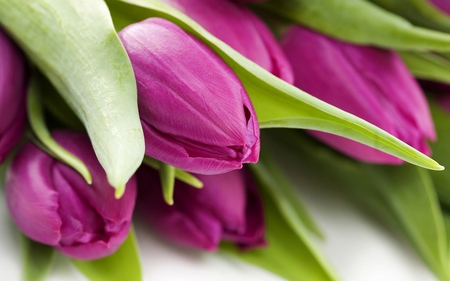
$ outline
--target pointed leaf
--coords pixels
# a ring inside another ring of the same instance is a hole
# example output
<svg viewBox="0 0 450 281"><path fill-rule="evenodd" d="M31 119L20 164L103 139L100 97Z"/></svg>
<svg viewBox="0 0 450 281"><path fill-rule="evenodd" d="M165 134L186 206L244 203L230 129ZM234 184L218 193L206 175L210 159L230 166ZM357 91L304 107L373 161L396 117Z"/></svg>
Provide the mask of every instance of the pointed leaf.
<svg viewBox="0 0 450 281"><path fill-rule="evenodd" d="M107 0L112 14L117 24L132 23L153 16L165 18L175 23L187 31L197 36L214 50L237 74L249 94L257 114L261 128L282 127L314 129L331 133L346 137L365 144L398 157L414 164L431 169L440 170L444 168L439 166L436 162L382 130L365 121L317 99L295 87L279 79L253 63L213 36L196 23L180 12L155 0L125 0L121 1Z"/></svg>
<svg viewBox="0 0 450 281"><path fill-rule="evenodd" d="M117 196L121 195L126 183L141 163L144 153L144 141L137 108L136 84L130 61L114 29L107 7L103 0L38 0L34 1L22 0L0 0L0 23L16 40L29 57L48 78L85 125L97 156L108 176L108 182L117 189Z"/></svg>
<svg viewBox="0 0 450 281"><path fill-rule="evenodd" d="M438 141L430 144L432 150L434 155L444 163L450 163L450 114L442 108L434 101L430 99L430 105L431 111L435 126L436 132L438 137ZM439 195L439 199L448 207L450 207L450 171L446 171L443 173L430 173Z"/></svg>
<svg viewBox="0 0 450 281"><path fill-rule="evenodd" d="M52 155L77 171L85 179L88 184L92 184L92 177L86 165L81 160L58 144L52 137L50 132L47 128L41 102L41 77L36 71L31 80L27 97L27 107L28 119L31 127L38 139L43 145Z"/></svg>
<svg viewBox="0 0 450 281"><path fill-rule="evenodd" d="M302 232L302 229L306 228L320 238L324 238L323 234L298 196L295 192L293 187L282 171L280 171L279 163L275 161L269 151L266 149L261 151L259 162L255 165L249 165L249 166L259 180L261 187L265 188L268 194L270 194L280 213L288 223L292 229Z"/></svg>
<svg viewBox="0 0 450 281"><path fill-rule="evenodd" d="M440 210L439 203L429 173L425 170L410 165L394 166L371 165L357 162L342 155L298 132L279 131L264 133L266 147L261 148L269 150L280 159L277 163L283 163L281 167L295 172L297 181L318 188L329 188L351 198L363 209L376 216L390 227L406 236L432 270L443 280L450 280L450 272L447 265L447 241L442 214ZM273 141L267 141L270 137Z"/></svg>
<svg viewBox="0 0 450 281"><path fill-rule="evenodd" d="M197 178L191 174L185 171L175 168L175 175L174 173L175 178L196 188L203 188L203 183ZM153 169L160 170L161 168L162 162L161 162L146 155L147 156L144 156L143 164L147 165L153 168ZM167 165L169 164L164 164Z"/></svg>
<svg viewBox="0 0 450 281"><path fill-rule="evenodd" d="M306 233L308 232L304 228L301 235L292 229L292 226L287 223L284 216L279 211L279 207L275 205L272 199L272 195L262 190L264 201L265 216L267 228L265 234L269 245L265 248L242 252L239 252L232 244L225 244L221 245L221 250L234 254L238 257L246 261L264 268L290 281L323 281L340 280L324 259L314 247L312 242Z"/></svg>
<svg viewBox="0 0 450 281"><path fill-rule="evenodd" d="M450 50L450 35L445 33L414 26L401 17L385 10L376 5L365 0L293 0L289 1L281 0L274 0L259 4L266 9L284 18L319 31L330 36L346 41L358 44L366 44L389 48L411 50L432 50L439 51Z"/></svg>
<svg viewBox="0 0 450 281"><path fill-rule="evenodd" d="M385 9L401 16L416 25L445 32L450 32L450 16L448 15L432 4L430 0L369 0L379 5Z"/></svg>
<svg viewBox="0 0 450 281"><path fill-rule="evenodd" d="M168 205L173 205L174 203L173 197L175 182L175 168L165 163L161 163L159 172L163 191L163 195L164 199Z"/></svg>
<svg viewBox="0 0 450 281"><path fill-rule="evenodd" d="M30 239L22 234L20 234L21 238L21 242L23 269L23 281L41 281L45 280L53 264L55 251L52 247L34 241Z"/></svg>
<svg viewBox="0 0 450 281"><path fill-rule="evenodd" d="M437 81L446 83L450 83L450 60L444 56L439 54L428 52L411 52L403 51L399 52L400 56L414 76L421 79Z"/></svg>
<svg viewBox="0 0 450 281"><path fill-rule="evenodd" d="M121 281L125 280L130 281L141 281L142 277L140 261L135 235L132 228L127 238L120 248L113 254L107 257L98 260L86 261L76 260L72 259L73 264L91 281L102 281L106 280L111 281Z"/></svg>

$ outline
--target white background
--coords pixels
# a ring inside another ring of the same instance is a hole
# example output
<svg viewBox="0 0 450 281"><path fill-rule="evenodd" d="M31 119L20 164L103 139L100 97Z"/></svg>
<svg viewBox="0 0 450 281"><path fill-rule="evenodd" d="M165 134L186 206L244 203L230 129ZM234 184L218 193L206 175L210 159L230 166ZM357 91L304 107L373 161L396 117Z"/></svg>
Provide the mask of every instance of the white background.
<svg viewBox="0 0 450 281"><path fill-rule="evenodd" d="M370 219L345 201L335 196L315 191L303 186L299 192L303 199L326 236L326 241L318 241L319 246L345 281L437 281L413 250L402 240L374 220ZM144 275L144 280L150 281L253 281L282 281L283 279L259 268L245 263L225 254L217 254L201 253L172 245L150 233L144 225L138 222L136 228L142 259ZM8 216L2 192L0 192L0 281L13 281L20 280L21 272L19 243L16 230ZM86 280L81 274L76 271L66 259L58 255L55 266L47 280L51 281L69 280Z"/></svg>

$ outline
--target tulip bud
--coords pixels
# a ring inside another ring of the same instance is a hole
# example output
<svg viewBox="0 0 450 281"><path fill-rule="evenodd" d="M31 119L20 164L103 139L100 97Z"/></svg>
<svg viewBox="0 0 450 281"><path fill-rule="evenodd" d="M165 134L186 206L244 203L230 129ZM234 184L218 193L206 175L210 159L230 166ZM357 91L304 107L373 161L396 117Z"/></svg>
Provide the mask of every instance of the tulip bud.
<svg viewBox="0 0 450 281"><path fill-rule="evenodd" d="M26 103L25 99L28 81L27 80L26 66L23 54L7 36L0 28L0 164L20 139L25 131L26 119Z"/></svg>
<svg viewBox="0 0 450 281"><path fill-rule="evenodd" d="M197 22L209 32L227 44L247 58L273 74L289 83L293 83L293 75L291 67L274 36L264 23L247 8L231 1L225 0L161 0L183 12ZM256 2L254 1L245 1L248 2Z"/></svg>
<svg viewBox="0 0 450 281"><path fill-rule="evenodd" d="M450 15L450 1L446 0L428 0L437 8L441 10L441 11Z"/></svg>
<svg viewBox="0 0 450 281"><path fill-rule="evenodd" d="M174 196L174 205L170 206L164 202L160 185L158 173L150 168L143 166L137 171L138 183L138 199L136 205L136 209L154 230L171 241L184 246L211 251L216 251L221 240L234 242L242 249L260 247L265 245L264 232L264 223L262 203L256 188L253 183L243 170L235 170L226 174L212 175L196 175L204 184L203 189L196 189L180 181L176 181Z"/></svg>
<svg viewBox="0 0 450 281"><path fill-rule="evenodd" d="M206 174L215 174L241 168L243 163L256 163L259 155L259 128L255 112L246 91L232 70L214 53L198 40L167 20L153 18L130 26L121 31L119 35L130 57L134 69L137 82L139 111L146 144L146 154L161 161L190 172Z"/></svg>
<svg viewBox="0 0 450 281"><path fill-rule="evenodd" d="M129 231L136 195L136 181L133 176L128 183L123 197L115 200L114 193L114 188L109 185L104 171L96 158L92 147L87 136L81 133L67 132L60 131L52 135L57 142L84 162L91 172L93 182L91 186L74 170L45 153L32 143L28 143L21 149L13 160L7 174L6 189L6 198L8 207L13 220L22 232L33 240L56 247L61 252L73 258L86 260L104 257L116 251L124 241Z"/></svg>
<svg viewBox="0 0 450 281"><path fill-rule="evenodd" d="M354 45L336 40L305 28L294 26L284 36L282 42L286 55L293 65L295 77L295 86L339 108L349 112L381 128L425 154L431 154L425 139L435 139L435 133L426 100L419 86L399 57L396 52L372 47ZM311 132L314 136L347 155L362 161L390 164L401 164L401 160L369 147L341 137L320 132Z"/></svg>

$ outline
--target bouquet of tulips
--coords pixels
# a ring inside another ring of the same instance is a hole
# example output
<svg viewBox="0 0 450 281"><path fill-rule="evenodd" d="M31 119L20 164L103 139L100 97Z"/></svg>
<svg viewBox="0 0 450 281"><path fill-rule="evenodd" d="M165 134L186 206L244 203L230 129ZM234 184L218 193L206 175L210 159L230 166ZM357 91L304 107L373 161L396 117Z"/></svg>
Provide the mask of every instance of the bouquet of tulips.
<svg viewBox="0 0 450 281"><path fill-rule="evenodd" d="M23 280L45 280L57 250L68 258L90 280L142 280L137 241L132 228L133 213L167 241L202 251L222 251L271 271L287 280L332 281L341 279L317 247L314 238L323 236L304 204L288 174L295 173L300 180L316 188L330 189L346 197L409 243L440 281L450 281L450 172L442 171L450 162L450 3L444 0L49 0L0 0L0 162L4 168L4 197L11 219L22 234Z"/></svg>

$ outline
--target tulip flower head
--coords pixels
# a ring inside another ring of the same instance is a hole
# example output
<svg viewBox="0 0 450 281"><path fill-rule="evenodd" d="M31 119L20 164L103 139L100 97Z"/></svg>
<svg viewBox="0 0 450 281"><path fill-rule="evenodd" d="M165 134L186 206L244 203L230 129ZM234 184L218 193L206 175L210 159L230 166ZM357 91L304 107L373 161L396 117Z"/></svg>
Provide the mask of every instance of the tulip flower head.
<svg viewBox="0 0 450 281"><path fill-rule="evenodd" d="M206 46L171 22L161 19L153 18L130 26L121 31L119 35L129 55L134 69L137 82L139 111L145 138L147 155L187 171L205 174L215 174L241 168L243 163L256 163L259 155L259 128L255 112L246 91L232 70L214 53Z"/></svg>
<svg viewBox="0 0 450 281"><path fill-rule="evenodd" d="M136 206L137 211L154 230L173 242L184 246L211 251L216 251L221 240L234 242L242 249L246 249L264 246L264 223L262 203L256 188L253 183L243 170L235 170L228 173L217 175L196 175L204 184L203 189L197 189L178 181L176 182L174 196L174 205L168 206L163 199L158 173L150 168L142 166L138 171L138 198Z"/></svg>
<svg viewBox="0 0 450 281"><path fill-rule="evenodd" d="M136 195L136 181L133 176L128 183L124 195L119 199L114 198L114 188L109 185L104 171L98 162L87 135L79 133L62 131L52 134L57 142L84 162L92 174L93 185L88 185L80 174L71 168L48 155L32 143L25 144L13 160L7 174L6 189L6 200L12 219L24 234L34 240L52 246L72 258L86 260L101 258L113 253L120 247L129 232Z"/></svg>
<svg viewBox="0 0 450 281"><path fill-rule="evenodd" d="M162 0L166 3L181 11L190 17L212 34L227 44L247 58L273 74L289 83L293 83L293 76L292 69L289 63L275 38L265 24L255 14L245 7L241 5L228 0ZM256 2L254 1L241 1L244 2Z"/></svg>
<svg viewBox="0 0 450 281"><path fill-rule="evenodd" d="M318 98L355 115L381 128L425 154L431 154L425 139L435 139L435 133L426 100L419 86L399 57L394 51L380 49L372 47L354 45L336 40L311 30L294 25L285 35L282 42L285 52L293 66L295 75L295 86L309 93ZM347 155L362 161L390 164L401 164L401 160L392 156L369 147L341 137L321 132L313 131L311 134Z"/></svg>
<svg viewBox="0 0 450 281"><path fill-rule="evenodd" d="M8 37L0 28L0 163L4 160L7 155L20 139L25 131L26 121L26 105L25 100L28 82L28 78L24 56L14 43Z"/></svg>

